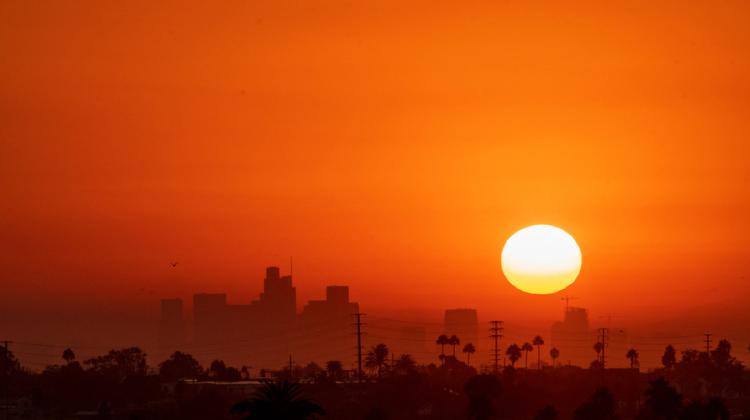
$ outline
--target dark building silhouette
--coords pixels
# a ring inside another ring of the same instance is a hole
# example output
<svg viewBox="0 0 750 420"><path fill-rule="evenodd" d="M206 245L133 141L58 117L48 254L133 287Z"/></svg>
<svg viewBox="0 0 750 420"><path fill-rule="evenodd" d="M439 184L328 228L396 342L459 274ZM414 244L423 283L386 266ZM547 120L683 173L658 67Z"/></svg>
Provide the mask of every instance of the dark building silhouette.
<svg viewBox="0 0 750 420"><path fill-rule="evenodd" d="M309 351L306 358L321 360L341 360L347 367L352 360L355 348L352 330L353 314L359 311L359 303L349 302L349 286L326 286L326 300L312 300L307 303L299 316L298 323L301 333L301 341Z"/></svg>
<svg viewBox="0 0 750 420"><path fill-rule="evenodd" d="M280 271L278 267L272 266L266 269L266 276L264 280L264 289L258 300L251 302L251 305L257 306L257 310L261 312L265 318L276 326L287 327L293 327L296 317L296 289L292 284L292 276L280 276Z"/></svg>
<svg viewBox="0 0 750 420"><path fill-rule="evenodd" d="M563 321L556 322L552 325L551 332L551 345L560 350L560 359L557 363L566 364L570 363L575 365L588 366L590 362L596 358L596 354L593 350L593 346L596 341L596 332L590 328L589 323L588 311L583 308L570 306L566 308Z"/></svg>
<svg viewBox="0 0 750 420"><path fill-rule="evenodd" d="M193 298L193 313L194 341L199 344L213 344L223 342L226 338L226 332L228 327L227 306L226 294L220 293L211 294L207 293L195 294Z"/></svg>
<svg viewBox="0 0 750 420"><path fill-rule="evenodd" d="M278 267L267 267L262 290L258 298L246 304L228 304L226 294L211 294L203 293L194 295L194 342L199 345L209 345L218 350L226 349L224 359L240 364L252 361L257 366L276 368L288 362L289 355L293 355L299 363L313 357L317 360L341 360L346 363L352 360L355 348L351 324L353 314L359 311L359 305L349 301L349 286L327 286L325 300L312 300L306 304L298 317L296 309L296 291L291 276L282 276Z"/></svg>
<svg viewBox="0 0 750 420"><path fill-rule="evenodd" d="M158 341L159 351L170 351L184 347L185 342L185 322L183 312L183 299L175 298L173 299L162 299L160 302L160 319L158 333Z"/></svg>

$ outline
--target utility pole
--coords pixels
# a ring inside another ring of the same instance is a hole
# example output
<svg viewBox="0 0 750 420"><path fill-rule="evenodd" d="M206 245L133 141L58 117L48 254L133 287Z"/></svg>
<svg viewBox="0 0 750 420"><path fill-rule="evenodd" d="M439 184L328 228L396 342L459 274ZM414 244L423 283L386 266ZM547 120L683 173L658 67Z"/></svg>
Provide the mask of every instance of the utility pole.
<svg viewBox="0 0 750 420"><path fill-rule="evenodd" d="M704 333L706 346L706 352L707 356L710 355L710 350L711 338L712 334L710 333Z"/></svg>
<svg viewBox="0 0 750 420"><path fill-rule="evenodd" d="M362 326L366 324L363 324L361 319L365 314L359 312L352 315L355 317L356 321L353 325L357 326L356 327L357 343L357 377L358 383L361 383L362 377Z"/></svg>
<svg viewBox="0 0 750 420"><path fill-rule="evenodd" d="M293 363L292 356L290 353L289 358L289 368L290 378L294 379L292 378L294 377L293 370Z"/></svg>
<svg viewBox="0 0 750 420"><path fill-rule="evenodd" d="M606 349L608 345L609 332L609 328L599 328L599 341L601 344L600 362L603 370L606 366Z"/></svg>
<svg viewBox="0 0 750 420"><path fill-rule="evenodd" d="M494 373L497 374L499 369L499 361L501 353L499 346L499 339L503 337L502 333L504 328L503 327L503 321L497 320L491 320L490 323L490 337L494 342L493 352L492 356L494 364Z"/></svg>

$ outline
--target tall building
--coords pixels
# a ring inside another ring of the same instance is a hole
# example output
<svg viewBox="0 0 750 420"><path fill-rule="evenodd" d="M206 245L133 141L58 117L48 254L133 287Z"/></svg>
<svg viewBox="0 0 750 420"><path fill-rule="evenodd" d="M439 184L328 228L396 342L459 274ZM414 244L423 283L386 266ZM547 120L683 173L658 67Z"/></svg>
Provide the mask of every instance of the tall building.
<svg viewBox="0 0 750 420"><path fill-rule="evenodd" d="M461 359L460 351L466 343L472 343L478 350L481 344L479 340L479 330L478 317L476 309L459 308L457 309L449 309L445 311L444 320L444 332L447 336L456 335L460 340L461 345L456 348L456 356ZM475 356L475 360L481 360Z"/></svg>
<svg viewBox="0 0 750 420"><path fill-rule="evenodd" d="M593 350L593 346L596 341L596 332L590 329L587 309L572 306L566 308L563 321L556 322L552 325L551 332L551 345L557 348L560 352L560 357L557 363L564 364L571 364L588 367L590 362L596 358L596 354Z"/></svg>
<svg viewBox="0 0 750 420"><path fill-rule="evenodd" d="M194 343L201 345L213 345L212 351L221 353L226 362L235 364L252 363L257 366L276 368L286 363L290 354L301 363L304 359L322 361L338 359L344 361L351 358L355 350L351 324L353 314L359 311L359 304L349 301L349 290L347 286L327 286L325 300L309 301L298 318L296 308L296 289L293 285L291 276L282 276L278 267L267 267L263 283L263 290L257 299L243 304L228 304L226 295L202 293L193 295L193 315Z"/></svg>
<svg viewBox="0 0 750 420"><path fill-rule="evenodd" d="M257 301L253 301L252 304L257 306L258 310L265 321L272 323L274 326L290 328L294 326L296 315L296 289L292 284L292 276L280 276L280 271L278 267L272 266L266 269L266 276L264 280L264 289Z"/></svg>
<svg viewBox="0 0 750 420"><path fill-rule="evenodd" d="M326 300L311 300L304 307L299 317L300 338L315 359L323 361L332 360L341 360L346 366L352 361L356 348L352 329L353 315L359 311L358 303L349 301L349 286L326 286Z"/></svg>
<svg viewBox="0 0 750 420"><path fill-rule="evenodd" d="M160 318L158 336L158 346L160 351L165 352L171 352L182 348L185 343L185 325L183 313L183 299L175 298L173 299L162 299L160 302Z"/></svg>
<svg viewBox="0 0 750 420"><path fill-rule="evenodd" d="M226 294L217 294L201 293L193 296L194 337L194 341L199 344L216 344L226 341L226 331L228 330L227 307Z"/></svg>

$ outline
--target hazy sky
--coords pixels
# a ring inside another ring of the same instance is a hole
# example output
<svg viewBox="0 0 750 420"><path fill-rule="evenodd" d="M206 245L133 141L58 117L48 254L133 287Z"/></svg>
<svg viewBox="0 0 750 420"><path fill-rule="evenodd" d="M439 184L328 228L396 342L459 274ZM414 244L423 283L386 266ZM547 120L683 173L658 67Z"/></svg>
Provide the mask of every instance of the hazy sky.
<svg viewBox="0 0 750 420"><path fill-rule="evenodd" d="M7 322L24 314L68 308L151 308L160 296L188 296L197 291L227 291L233 302L247 302L260 291L265 265L278 264L287 272L291 255L300 302L322 296L325 283L349 284L364 309L430 311L457 306L479 307L481 316L532 322L557 319L563 306L559 296L539 297L518 292L503 279L499 264L502 242L516 230L535 223L557 224L576 237L584 255L582 275L568 291L597 316L610 312L631 321L668 318L699 305L728 301L726 308L745 308L750 291L750 186L750 114L750 3L743 1L691 2L527 2L282 2L37 2L4 0L0 5L0 299Z"/></svg>

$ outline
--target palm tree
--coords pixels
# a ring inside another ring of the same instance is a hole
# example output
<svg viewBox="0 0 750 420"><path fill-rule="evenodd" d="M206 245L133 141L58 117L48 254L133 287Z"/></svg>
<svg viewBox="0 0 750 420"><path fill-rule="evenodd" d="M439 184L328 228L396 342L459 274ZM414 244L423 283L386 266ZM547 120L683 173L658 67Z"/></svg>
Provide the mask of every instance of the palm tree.
<svg viewBox="0 0 750 420"><path fill-rule="evenodd" d="M244 415L245 420L287 419L292 420L313 420L326 414L325 410L318 404L302 397L302 388L298 383L285 381L279 382L264 381L263 386L256 391L250 399L235 404L231 409L233 413Z"/></svg>
<svg viewBox="0 0 750 420"><path fill-rule="evenodd" d="M550 351L550 357L552 358L553 362L553 367L555 367L557 358L559 358L560 354L560 351L555 347L553 347Z"/></svg>
<svg viewBox="0 0 750 420"><path fill-rule="evenodd" d="M476 352L476 350L475 346L471 343L467 343L463 348L463 354L464 352L467 356L467 365L470 364L470 358L472 354Z"/></svg>
<svg viewBox="0 0 750 420"><path fill-rule="evenodd" d="M525 351L525 368L528 368L528 353L533 350L533 348L531 344L527 342L526 342L522 345L521 349L524 353Z"/></svg>
<svg viewBox="0 0 750 420"><path fill-rule="evenodd" d="M604 346L602 342L597 341L593 346L593 348L597 354L597 361L601 362L601 354L604 348Z"/></svg>
<svg viewBox="0 0 750 420"><path fill-rule="evenodd" d="M630 361L630 368L632 369L638 364L639 354L637 350L633 348L632 348L627 351L626 356Z"/></svg>
<svg viewBox="0 0 750 420"><path fill-rule="evenodd" d="M451 335L449 339L449 343L452 347L453 358L454 357L455 359L455 352L456 346L460 344L460 339L455 335Z"/></svg>
<svg viewBox="0 0 750 420"><path fill-rule="evenodd" d="M444 349L445 345L451 344L448 336L444 334L442 334L437 338L436 343L437 344L441 346L441 359L445 358L444 357Z"/></svg>
<svg viewBox="0 0 750 420"><path fill-rule="evenodd" d="M542 337L538 335L536 336L535 336L532 342L533 345L537 347L538 353L538 369L541 370L541 363L540 354L541 346L544 345L544 341Z"/></svg>
<svg viewBox="0 0 750 420"><path fill-rule="evenodd" d="M516 361L521 358L521 354L522 350L516 343L510 345L506 351L506 354L510 360L511 361L511 365L514 367Z"/></svg>
<svg viewBox="0 0 750 420"><path fill-rule="evenodd" d="M366 355L365 364L367 368L373 369L377 368L378 376L382 375L383 368L386 364L389 353L388 347L384 344L378 344L371 349Z"/></svg>
<svg viewBox="0 0 750 420"><path fill-rule="evenodd" d="M76 356L72 349L68 348L66 349L65 349L62 355L62 357L65 361L68 364L72 363L75 360Z"/></svg>

